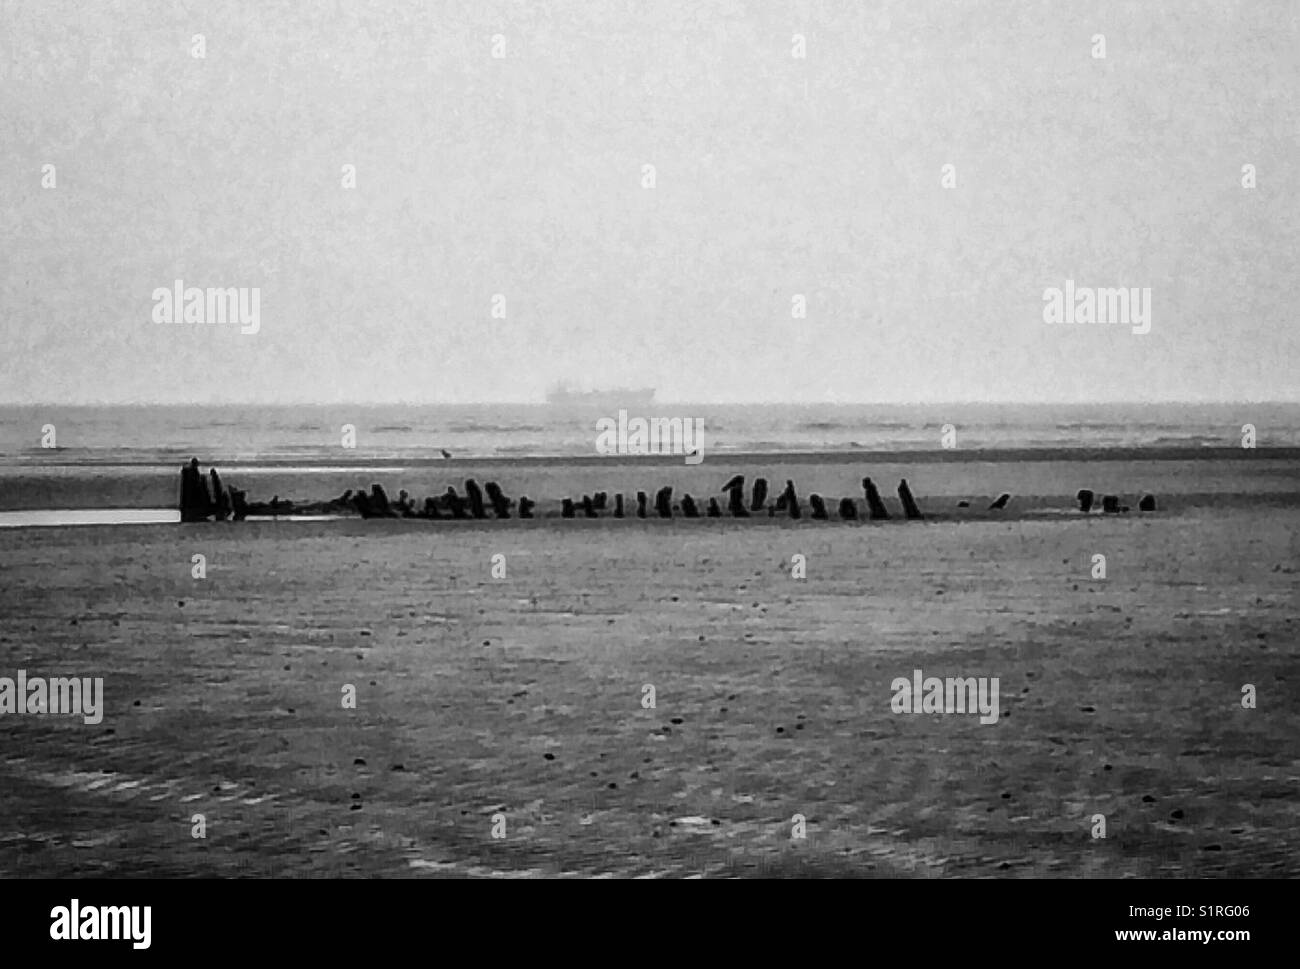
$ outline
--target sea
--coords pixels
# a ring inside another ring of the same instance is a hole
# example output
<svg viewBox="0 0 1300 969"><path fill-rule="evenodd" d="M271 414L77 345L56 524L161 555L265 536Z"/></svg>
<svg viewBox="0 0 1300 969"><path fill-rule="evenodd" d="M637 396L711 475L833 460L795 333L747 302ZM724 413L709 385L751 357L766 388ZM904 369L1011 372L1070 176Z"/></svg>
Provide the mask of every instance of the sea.
<svg viewBox="0 0 1300 969"><path fill-rule="evenodd" d="M49 465L171 466L194 455L228 465L270 463L327 471L333 462L354 466L359 461L396 464L437 459L445 452L458 458L533 458L590 456L597 454L598 420L619 415L554 404L488 404L70 406L51 405L0 406L0 472ZM700 419L707 453L883 452L933 451L950 446L962 450L1180 449L1240 447L1249 424L1258 448L1300 447L1300 404L1089 404L1067 405L986 404L914 405L823 404L704 405L656 403L627 417Z"/></svg>

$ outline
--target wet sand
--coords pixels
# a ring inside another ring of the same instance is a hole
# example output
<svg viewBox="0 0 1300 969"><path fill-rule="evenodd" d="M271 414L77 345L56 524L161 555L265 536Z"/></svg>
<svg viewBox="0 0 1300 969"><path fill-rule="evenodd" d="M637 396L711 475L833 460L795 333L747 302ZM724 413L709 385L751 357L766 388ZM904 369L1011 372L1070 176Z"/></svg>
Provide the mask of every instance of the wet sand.
<svg viewBox="0 0 1300 969"><path fill-rule="evenodd" d="M803 498L817 491L833 506L842 495L862 499L861 477L870 475L891 502L899 479L906 477L918 499L934 499L928 510L945 513L961 499L990 501L1005 490L1016 496L1011 507L1072 507L1079 488L1121 494L1135 509L1138 495L1148 491L1179 506L1263 501L1293 503L1300 494L1300 449L1186 449L1162 451L1100 452L1082 450L944 451L862 454L849 452L708 455L702 464L688 467L680 457L593 457L438 460L399 462L358 459L318 466L268 461L253 465L222 462L219 455L197 455L205 470L215 464L226 484L246 489L250 501L268 501L275 495L299 502L324 501L378 482L393 499L404 488L419 502L426 495L441 495L449 485L461 491L466 478L497 481L509 497L525 494L552 509L564 495L579 499L583 493L623 491L631 502L638 489L653 493L665 484L707 501L735 473L748 477L747 491L757 476L767 477L773 498L791 477ZM174 465L104 465L50 460L17 468L0 468L0 510L114 507L119 508L177 507L180 458Z"/></svg>
<svg viewBox="0 0 1300 969"><path fill-rule="evenodd" d="M105 720L7 714L0 721L0 871L7 875L594 875L674 877L785 874L944 876L1294 876L1300 872L1294 792L1300 767L1296 589L1300 524L1294 463L1266 475L1202 463L1195 479L1166 461L1168 508L1153 515L1034 515L1081 486L1105 489L1105 469L1071 461L1061 473L998 462L999 485L1019 496L1002 519L975 508L969 521L869 524L768 521L263 522L8 529L0 538L0 674L104 676ZM928 676L999 677L1001 717L893 713L891 682L919 668ZM896 479L888 467L836 465L823 494L856 494L859 477L871 473L890 499ZM927 511L965 490L911 465L903 469ZM780 469L808 492L822 468ZM522 478L506 491L546 494L545 482ZM1107 555L1107 579L1090 577L1095 553ZM207 579L191 578L193 554L206 555ZM342 709L343 685L357 686L357 710ZM1244 683L1257 688L1258 709L1241 708ZM193 814L206 816L207 839L192 839ZM806 818L807 839L791 840L793 815ZM806 556L807 579L791 577L793 555ZM1092 838L1094 814L1106 816L1106 838ZM643 686L655 686L656 708L642 708ZM1048 495L1021 495L1038 474ZM492 576L493 555L504 555L505 577ZM495 815L504 816L505 838L492 837Z"/></svg>

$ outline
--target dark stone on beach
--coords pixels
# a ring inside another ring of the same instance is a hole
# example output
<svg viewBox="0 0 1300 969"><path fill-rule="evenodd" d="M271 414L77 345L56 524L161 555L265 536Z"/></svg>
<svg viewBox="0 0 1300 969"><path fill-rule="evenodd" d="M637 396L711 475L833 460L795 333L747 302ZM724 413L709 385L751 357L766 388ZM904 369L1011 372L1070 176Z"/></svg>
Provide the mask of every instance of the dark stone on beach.
<svg viewBox="0 0 1300 969"><path fill-rule="evenodd" d="M218 513L222 521L231 518L233 510L233 506L230 488L225 488L221 492L217 502ZM213 474L215 478L216 473L214 469Z"/></svg>
<svg viewBox="0 0 1300 969"><path fill-rule="evenodd" d="M966 508L970 507L970 502L967 500L962 500L957 503L957 507L962 508Z"/></svg>
<svg viewBox="0 0 1300 969"><path fill-rule="evenodd" d="M569 519L575 518L575 508L573 499L566 497L562 499L562 518Z"/></svg>
<svg viewBox="0 0 1300 969"><path fill-rule="evenodd" d="M273 515L285 515L292 514L295 509L294 501L287 499L281 500L278 495L274 495L269 505L269 512Z"/></svg>
<svg viewBox="0 0 1300 969"><path fill-rule="evenodd" d="M381 485L374 483L371 488L370 504L372 513L378 517L397 517L386 494Z"/></svg>
<svg viewBox="0 0 1300 969"><path fill-rule="evenodd" d="M708 518L720 518L722 515L721 509L716 498L711 497L709 500L706 513Z"/></svg>
<svg viewBox="0 0 1300 969"><path fill-rule="evenodd" d="M685 493L681 501L681 506L684 516L688 518L696 518L700 517L697 505L692 497L689 493Z"/></svg>
<svg viewBox="0 0 1300 969"><path fill-rule="evenodd" d="M839 516L842 521L857 520L858 517L856 504L853 499L847 497L840 499L839 508Z"/></svg>
<svg viewBox="0 0 1300 969"><path fill-rule="evenodd" d="M801 519L801 507L799 503L792 479L787 479L786 486L781 497L784 508L792 519Z"/></svg>
<svg viewBox="0 0 1300 969"><path fill-rule="evenodd" d="M647 517L647 494L643 491L637 491L637 517L643 519Z"/></svg>
<svg viewBox="0 0 1300 969"><path fill-rule="evenodd" d="M486 512L483 497L483 493L475 479L467 479L464 483L472 517L478 520L486 518Z"/></svg>
<svg viewBox="0 0 1300 969"><path fill-rule="evenodd" d="M414 503L406 490L399 490L398 510L402 518L414 518L416 513Z"/></svg>
<svg viewBox="0 0 1300 969"><path fill-rule="evenodd" d="M582 504L584 516L588 518L594 518L598 517L592 497L588 495L584 494L582 498Z"/></svg>
<svg viewBox="0 0 1300 969"><path fill-rule="evenodd" d="M754 483L750 510L754 512L760 511L765 507L768 490L768 484L765 478L757 478Z"/></svg>
<svg viewBox="0 0 1300 969"><path fill-rule="evenodd" d="M625 517L624 505L624 497L622 493L615 494L615 501L613 513L613 517L616 518L621 519Z"/></svg>
<svg viewBox="0 0 1300 969"><path fill-rule="evenodd" d="M743 491L738 488L729 492L729 512L733 517L742 518L749 517L750 513L746 508L744 502Z"/></svg>
<svg viewBox="0 0 1300 969"><path fill-rule="evenodd" d="M888 512L875 485L869 477L863 477L862 483L865 493L869 511L869 518L873 520L887 520L891 517Z"/></svg>
<svg viewBox="0 0 1300 969"><path fill-rule="evenodd" d="M1082 489L1077 492L1076 498L1079 502L1080 510L1085 513L1089 512L1093 506L1095 498L1094 491L1087 489Z"/></svg>
<svg viewBox="0 0 1300 969"><path fill-rule="evenodd" d="M740 475L736 475L725 484L721 490L728 495L728 506L730 514L734 517L749 517L749 513L745 506L743 493L745 478Z"/></svg>
<svg viewBox="0 0 1300 969"><path fill-rule="evenodd" d="M659 489L656 494L655 507L659 517L665 519L671 519L673 515L671 500L672 496L673 488L670 486Z"/></svg>
<svg viewBox="0 0 1300 969"><path fill-rule="evenodd" d="M443 498L444 503L452 515L453 519L464 519L468 518L465 507L465 501L458 495L453 486L448 486Z"/></svg>
<svg viewBox="0 0 1300 969"><path fill-rule="evenodd" d="M918 520L924 517L916 504L909 487L906 479L900 479L898 490L899 497L904 509L905 515L908 520Z"/></svg>
<svg viewBox="0 0 1300 969"><path fill-rule="evenodd" d="M209 492L208 484L200 472L197 459L192 459L191 466L195 483L195 510L205 518L211 514L213 507L212 498Z"/></svg>
<svg viewBox="0 0 1300 969"><path fill-rule="evenodd" d="M749 517L749 512L744 505L743 486L732 489L729 493L729 511L732 516L740 518Z"/></svg>
<svg viewBox="0 0 1300 969"><path fill-rule="evenodd" d="M536 503L530 499L525 495L521 495L519 502L519 517L522 519L529 519L533 518L533 509Z"/></svg>
<svg viewBox="0 0 1300 969"><path fill-rule="evenodd" d="M1002 510L1006 508L1007 504L1011 497L1010 493L1003 493L989 505L989 510Z"/></svg>
<svg viewBox="0 0 1300 969"><path fill-rule="evenodd" d="M809 501L812 508L811 517L815 520L828 520L828 515L823 498L818 494L814 493L809 496Z"/></svg>
<svg viewBox="0 0 1300 969"><path fill-rule="evenodd" d="M1148 494L1143 496L1140 500L1138 506L1140 511L1147 512L1156 510L1156 502L1154 496Z"/></svg>
<svg viewBox="0 0 1300 969"><path fill-rule="evenodd" d="M229 517L230 507L229 497L223 488L217 469L211 468L209 474L212 486L212 512L217 520L225 520Z"/></svg>
<svg viewBox="0 0 1300 969"><path fill-rule="evenodd" d="M484 486L495 515L499 519L509 519L512 501L502 493L497 482L489 481Z"/></svg>
<svg viewBox="0 0 1300 969"><path fill-rule="evenodd" d="M352 498L352 505L363 519L368 519L376 517L372 510L369 496L363 491L358 491Z"/></svg>
<svg viewBox="0 0 1300 969"><path fill-rule="evenodd" d="M197 458L193 458L189 464L182 467L181 480L180 513L183 522L206 521L212 513L212 502L208 490L207 482L201 472Z"/></svg>
<svg viewBox="0 0 1300 969"><path fill-rule="evenodd" d="M1103 512L1108 513L1119 513L1119 497L1115 495L1105 495L1103 498Z"/></svg>

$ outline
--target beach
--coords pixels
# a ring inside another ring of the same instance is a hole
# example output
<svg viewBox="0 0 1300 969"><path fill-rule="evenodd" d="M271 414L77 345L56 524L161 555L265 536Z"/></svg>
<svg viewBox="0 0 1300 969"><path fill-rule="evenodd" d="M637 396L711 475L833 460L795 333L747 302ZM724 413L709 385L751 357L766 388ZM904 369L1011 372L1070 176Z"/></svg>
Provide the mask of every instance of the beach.
<svg viewBox="0 0 1300 969"><path fill-rule="evenodd" d="M986 939L1015 951L1115 951L1130 942L1266 943L1275 906L1254 879L1300 879L1300 331L1296 317L1300 6L1294 3L738 3L56 3L0 2L0 488L0 880L12 880L7 947L87 941L187 957L194 948L333 962L436 914L459 921L455 903L390 895L370 879L934 879L866 901L872 956L911 959L925 943Z"/></svg>
<svg viewBox="0 0 1300 969"><path fill-rule="evenodd" d="M0 871L9 876L272 875L713 877L816 874L874 877L1294 876L1300 872L1297 827L1296 567L1300 567L1300 463L1292 453L1225 451L1202 456L970 455L746 455L689 466L668 459L402 462L400 471L229 470L215 453L198 455L254 497L326 498L373 481L423 497L473 477L540 500L535 521L287 521L21 528L0 531L0 674L102 676L103 722L15 713L0 720ZM860 478L871 474L895 513L897 478L907 477L928 520L845 523L789 519L558 520L560 496L674 487L707 499L731 474L767 475L774 495L789 477L805 495L862 497ZM6 508L46 508L174 506L177 467L23 469L6 477ZM999 678L999 716L894 712L892 682L923 676ZM1081 487L1121 494L1130 514L1079 514L1072 495ZM1004 514L986 508L1001 490L1014 494ZM1137 497L1155 493L1158 511L1138 514ZM204 555L206 577L193 578L193 556Z"/></svg>
<svg viewBox="0 0 1300 969"><path fill-rule="evenodd" d="M972 515L982 508L975 499L1011 492L1015 509L1073 509L1079 488L1124 496L1135 508L1139 495L1150 492L1172 507L1289 503L1300 493L1300 448L1246 450L1241 448L1128 450L1042 448L1018 450L881 452L742 453L712 456L696 466L670 456L576 455L517 458L420 459L407 456L385 460L359 459L224 462L219 455L198 451L203 468L217 467L226 483L247 490L250 500L323 501L379 483L393 499L404 488L419 502L426 495L441 495L449 485L463 492L464 480L497 481L508 496L527 495L539 502L539 512L558 514L560 499L600 491L624 492L631 508L637 491L673 486L676 500L688 492L698 500L717 496L732 474L746 475L748 483L765 476L774 499L789 478L803 498L818 492L833 506L843 495L862 501L862 476L871 475L888 501L895 502L895 485L904 477L936 516L959 515L958 500L972 500ZM39 509L177 507L179 466L190 457L175 456L174 462L100 463L48 459L24 463L0 473L0 512Z"/></svg>

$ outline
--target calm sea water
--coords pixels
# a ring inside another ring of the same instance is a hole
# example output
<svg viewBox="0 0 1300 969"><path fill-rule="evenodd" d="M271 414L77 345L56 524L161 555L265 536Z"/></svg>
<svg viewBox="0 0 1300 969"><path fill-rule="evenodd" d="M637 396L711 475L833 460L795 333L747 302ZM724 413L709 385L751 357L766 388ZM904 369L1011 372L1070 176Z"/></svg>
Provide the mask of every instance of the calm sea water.
<svg viewBox="0 0 1300 969"><path fill-rule="evenodd" d="M191 454L218 456L225 465L273 460L327 466L333 461L386 463L437 457L443 448L457 457L568 456L595 454L596 419L617 414L551 405L386 405L378 406L172 406L118 407L0 406L0 464L9 467L62 464L172 465ZM954 424L960 449L1141 447L1145 449L1240 446L1243 423L1256 426L1259 447L1300 446L1300 404L1130 405L1027 406L1023 405L656 405L628 416L703 419L706 448L710 453L829 451L863 448L883 452L938 449L944 424ZM342 447L342 427L348 423L356 428L356 449ZM46 425L53 425L57 452L41 447Z"/></svg>

